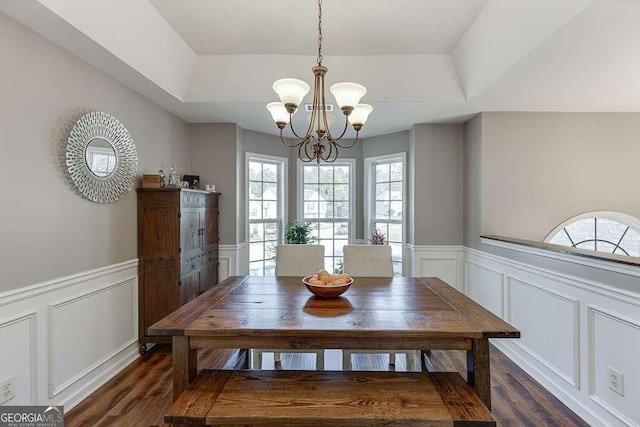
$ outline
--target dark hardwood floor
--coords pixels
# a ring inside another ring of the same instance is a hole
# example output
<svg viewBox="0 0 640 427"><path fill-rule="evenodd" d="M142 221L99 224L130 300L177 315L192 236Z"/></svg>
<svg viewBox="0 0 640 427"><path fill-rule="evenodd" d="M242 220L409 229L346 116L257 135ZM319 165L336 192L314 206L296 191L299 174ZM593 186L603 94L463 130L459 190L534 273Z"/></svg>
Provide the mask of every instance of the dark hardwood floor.
<svg viewBox="0 0 640 427"><path fill-rule="evenodd" d="M172 403L172 360L170 346L157 345L148 352L70 411L65 417L65 426L164 426L163 417ZM495 347L491 347L492 412L499 426L589 426L584 421L566 407L499 351ZM464 351L433 351L431 359L436 370L458 371L465 377L466 367ZM199 351L198 367L229 369L236 363L238 351ZM388 365L386 356L365 354L353 356L353 370L382 370L392 368ZM314 369L314 356L305 354L282 354L281 369ZM331 370L333 363L340 364L339 352L327 354L324 367ZM399 355L396 366L397 370L405 370L405 358ZM272 364L274 360L265 356L264 366Z"/></svg>

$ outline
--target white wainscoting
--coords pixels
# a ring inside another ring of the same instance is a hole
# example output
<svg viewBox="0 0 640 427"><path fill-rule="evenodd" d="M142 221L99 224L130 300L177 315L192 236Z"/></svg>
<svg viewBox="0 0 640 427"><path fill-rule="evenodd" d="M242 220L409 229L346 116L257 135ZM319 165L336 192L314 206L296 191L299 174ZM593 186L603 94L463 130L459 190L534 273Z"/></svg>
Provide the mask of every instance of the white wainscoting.
<svg viewBox="0 0 640 427"><path fill-rule="evenodd" d="M464 250L463 246L422 246L407 244L405 251L405 258L408 262L404 275L418 277L438 277L462 292L464 272L463 268Z"/></svg>
<svg viewBox="0 0 640 427"><path fill-rule="evenodd" d="M0 341L3 349L0 353L0 380L14 376L16 397L4 404L9 405L64 405L66 410L70 409L119 372L139 356L137 339L138 317L138 292L137 259L62 278L0 294Z"/></svg>
<svg viewBox="0 0 640 427"><path fill-rule="evenodd" d="M237 245L219 245L219 280L221 281L230 276L240 275L244 275L248 274L247 247L246 243L242 243Z"/></svg>
<svg viewBox="0 0 640 427"><path fill-rule="evenodd" d="M491 340L495 345L570 408L592 425L611 426L640 426L640 366L637 362L640 352L640 282L638 294L615 289L615 283L601 283L544 269L472 249L464 248L465 270L464 290L466 294L519 329L523 337L518 340ZM623 398L609 389L609 366L623 373L625 381Z"/></svg>

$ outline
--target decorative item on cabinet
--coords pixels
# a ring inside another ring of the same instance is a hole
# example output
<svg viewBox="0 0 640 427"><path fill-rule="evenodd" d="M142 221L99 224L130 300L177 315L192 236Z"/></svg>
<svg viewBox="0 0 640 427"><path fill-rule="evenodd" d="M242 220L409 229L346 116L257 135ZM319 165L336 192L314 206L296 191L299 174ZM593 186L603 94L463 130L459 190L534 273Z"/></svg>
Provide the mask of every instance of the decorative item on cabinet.
<svg viewBox="0 0 640 427"><path fill-rule="evenodd" d="M148 327L218 283L218 214L218 198L221 193L166 187L168 188L137 188L138 202L138 247L139 269L139 330L140 352L144 355L147 343L172 342L167 338L146 335Z"/></svg>
<svg viewBox="0 0 640 427"><path fill-rule="evenodd" d="M151 174L144 174L143 177L143 188L161 188L162 186L162 177L161 175Z"/></svg>
<svg viewBox="0 0 640 427"><path fill-rule="evenodd" d="M170 167L168 187L182 187L181 183L180 176L177 172L177 167L173 165Z"/></svg>
<svg viewBox="0 0 640 427"><path fill-rule="evenodd" d="M189 186L189 188L194 189L200 189L200 183L199 185L200 177L197 175L184 175L183 178L184 181L188 182Z"/></svg>

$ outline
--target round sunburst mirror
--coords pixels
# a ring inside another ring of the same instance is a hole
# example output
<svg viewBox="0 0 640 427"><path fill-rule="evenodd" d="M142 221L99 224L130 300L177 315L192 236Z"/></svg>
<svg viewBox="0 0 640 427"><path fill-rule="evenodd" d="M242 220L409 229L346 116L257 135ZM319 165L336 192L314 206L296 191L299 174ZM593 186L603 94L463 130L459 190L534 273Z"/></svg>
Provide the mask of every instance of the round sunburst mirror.
<svg viewBox="0 0 640 427"><path fill-rule="evenodd" d="M137 152L133 141L129 133L122 123L112 116L103 112L91 112L81 117L72 128L66 145L66 163L68 172L72 181L81 195L91 201L101 203L108 203L117 201L133 188L137 171L138 163Z"/></svg>

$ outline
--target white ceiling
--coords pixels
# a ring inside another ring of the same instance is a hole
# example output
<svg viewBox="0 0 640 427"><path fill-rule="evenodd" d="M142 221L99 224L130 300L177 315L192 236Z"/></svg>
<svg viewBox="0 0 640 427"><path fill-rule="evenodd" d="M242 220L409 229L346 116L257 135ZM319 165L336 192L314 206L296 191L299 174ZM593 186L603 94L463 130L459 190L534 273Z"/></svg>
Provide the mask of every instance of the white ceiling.
<svg viewBox="0 0 640 427"><path fill-rule="evenodd" d="M367 137L408 129L416 123L460 122L480 111L640 111L640 0L323 0L323 65L328 66L327 85L346 80L362 83L369 89L363 100L375 108L361 135ZM296 77L312 83L311 67L317 62L317 4L315 0L89 0L1 0L0 10L21 22L188 121L193 122L233 122L246 129L275 134L277 130L264 106L277 98L271 89L272 81L284 77ZM304 122L304 114L296 114L294 123Z"/></svg>
<svg viewBox="0 0 640 427"><path fill-rule="evenodd" d="M464 33L488 0L325 0L323 4L323 53L327 55L378 55L450 53ZM214 1L192 0L150 0L152 4L192 49L198 55L252 54L289 55L311 55L317 50L317 34L318 14L316 0L286 0L276 1L254 0Z"/></svg>

